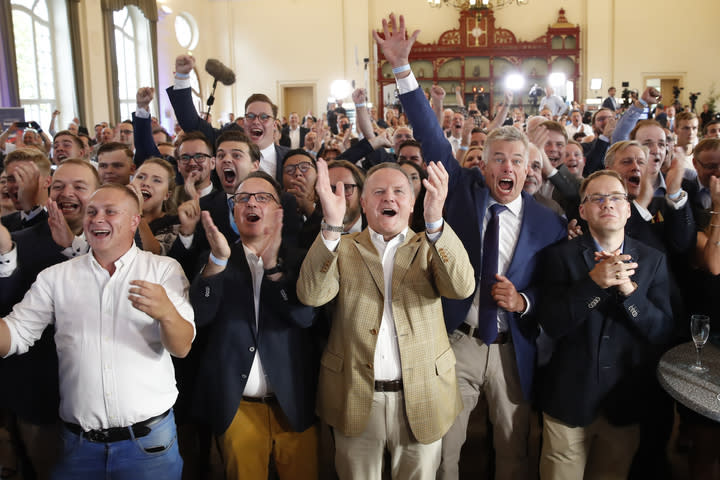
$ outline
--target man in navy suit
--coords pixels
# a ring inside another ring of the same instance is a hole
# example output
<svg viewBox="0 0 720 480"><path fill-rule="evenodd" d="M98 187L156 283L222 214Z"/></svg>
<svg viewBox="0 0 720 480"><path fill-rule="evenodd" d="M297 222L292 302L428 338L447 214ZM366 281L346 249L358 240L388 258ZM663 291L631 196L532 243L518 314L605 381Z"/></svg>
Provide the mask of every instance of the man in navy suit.
<svg viewBox="0 0 720 480"><path fill-rule="evenodd" d="M218 440L225 466L226 478L267 478L269 459L273 455L280 479L317 479L317 430L314 412L318 365L313 342L308 329L314 321L313 308L302 305L297 299L294 287L304 252L282 244L282 213L279 184L264 172L252 172L239 187L235 199L234 216L242 241L230 246L207 212L203 212L203 222L211 249L208 264L191 287L191 297L200 325L208 325L209 341L201 366L195 404L196 411L206 416Z"/></svg>
<svg viewBox="0 0 720 480"><path fill-rule="evenodd" d="M488 277L495 284L480 288L466 300L443 300L444 314L457 362L456 369L464 408L443 440L443 460L438 474L439 478L458 478L457 465L470 414L477 403L480 391L484 391L490 407L490 418L494 426L494 442L496 454L496 478L527 478L527 448L531 391L535 366L537 326L528 316L535 308L535 290L532 282L537 252L567 237L566 225L559 216L539 204L522 191L528 167L528 140L522 133L512 127L501 127L487 136L481 169L464 169L458 164L435 116L410 69L408 56L419 31L406 39L403 16L397 29L394 16L390 15L390 29L384 20L384 39L375 33L375 38L396 73L401 102L413 127L414 136L422 145L425 159L442 162L451 177L446 205L446 220L455 228L467 251L477 276L483 269L483 242L494 204L501 205L497 263L493 272L489 271L476 280L478 287Z"/></svg>
<svg viewBox="0 0 720 480"><path fill-rule="evenodd" d="M257 93L250 96L246 101L243 128L246 133L259 148L261 153L260 170L267 172L282 184L282 161L289 149L285 147L274 144L275 121L277 117L278 109L266 95ZM192 102L189 75L193 68L195 63L194 57L187 55L180 55L176 58L175 69L175 84L166 90L178 121L184 131L201 130L213 145L220 132L199 116Z"/></svg>
<svg viewBox="0 0 720 480"><path fill-rule="evenodd" d="M288 124L281 131L282 136L279 142L281 145L290 149L294 149L303 148L305 136L310 130L299 123L299 116L296 112L292 112L289 116Z"/></svg>
<svg viewBox="0 0 720 480"><path fill-rule="evenodd" d="M571 478L627 478L631 463L640 441L639 422L644 409L656 399L650 394L660 347L665 344L672 332L672 313L670 303L670 282L665 258L662 253L625 235L625 224L632 214L624 179L613 170L597 171L586 179L581 188L580 216L587 222L589 232L567 243L553 247L543 253L539 268L541 289L537 315L540 324L555 344L549 363L543 368L539 384L539 401L543 414L543 447L540 466L540 479Z"/></svg>

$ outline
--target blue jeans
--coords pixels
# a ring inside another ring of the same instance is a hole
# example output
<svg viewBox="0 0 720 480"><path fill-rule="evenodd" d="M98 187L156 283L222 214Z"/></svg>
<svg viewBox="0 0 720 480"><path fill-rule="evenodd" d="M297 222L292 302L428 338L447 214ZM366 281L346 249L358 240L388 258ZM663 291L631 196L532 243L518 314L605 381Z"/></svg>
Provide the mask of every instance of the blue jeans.
<svg viewBox="0 0 720 480"><path fill-rule="evenodd" d="M61 459L52 475L53 480L89 479L132 480L179 480L182 475L182 459L179 453L174 415L172 410L164 419L152 426L152 430L147 436L109 443L98 443L87 440L84 436L73 433L66 428L62 429L63 450Z"/></svg>

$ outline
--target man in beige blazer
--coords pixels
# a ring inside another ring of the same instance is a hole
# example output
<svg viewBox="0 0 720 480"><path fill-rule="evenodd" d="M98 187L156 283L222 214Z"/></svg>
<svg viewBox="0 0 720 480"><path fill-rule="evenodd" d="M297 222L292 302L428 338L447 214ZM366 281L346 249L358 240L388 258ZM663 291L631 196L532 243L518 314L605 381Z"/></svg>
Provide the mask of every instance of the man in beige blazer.
<svg viewBox="0 0 720 480"><path fill-rule="evenodd" d="M415 200L410 179L397 164L385 163L373 167L368 173L361 200L369 227L360 232L341 236L345 205L344 184L330 185L326 162L319 160L316 190L324 213L322 229L304 261L297 285L298 297L304 304L318 306L334 301L332 324L328 344L322 356L318 396L318 415L333 428L336 445L336 467L340 478L380 479L385 447L390 451L392 478L433 479L440 461L442 437L462 408L455 372L455 358L449 343L443 318L440 296L459 299L469 297L474 291L474 272L464 247L451 228L442 220L442 210L447 193L448 175L442 165L429 163L424 208L426 232L416 233L407 228Z"/></svg>

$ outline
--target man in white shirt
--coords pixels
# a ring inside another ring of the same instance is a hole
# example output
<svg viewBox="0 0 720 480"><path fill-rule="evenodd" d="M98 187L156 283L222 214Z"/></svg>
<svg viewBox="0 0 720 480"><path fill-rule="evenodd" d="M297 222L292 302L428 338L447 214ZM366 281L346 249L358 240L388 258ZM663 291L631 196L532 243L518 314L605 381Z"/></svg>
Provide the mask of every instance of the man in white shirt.
<svg viewBox="0 0 720 480"><path fill-rule="evenodd" d="M573 110L570 115L571 124L565 126L565 131L566 129L568 139L572 140L575 134L579 132L583 132L586 136L593 134L592 129L589 125L582 122L582 113L578 110Z"/></svg>
<svg viewBox="0 0 720 480"><path fill-rule="evenodd" d="M134 479L181 478L182 461L178 453L172 407L177 396L171 355L182 357L188 353L194 334L193 312L187 297L188 284L180 267L174 260L141 251L132 242L140 219L140 201L126 188L116 185L99 187L90 199L83 224L91 252L42 271L23 300L0 323L0 353L3 357L26 352L50 323L54 324L59 366L60 390L60 416L63 421L63 456L54 473L54 478L64 479L105 477L111 471L113 479Z"/></svg>
<svg viewBox="0 0 720 480"><path fill-rule="evenodd" d="M403 169L394 163L382 163L370 169L364 187L361 202L369 226L361 232L342 236L346 205L343 183L338 182L333 193L325 161L319 158L317 190L325 217L321 232L305 258L297 285L298 298L307 305L319 306L336 299L329 339L322 357L318 394L318 415L333 428L336 448L336 468L340 479L361 478L371 480L381 479L384 450L390 450L392 478L433 478L440 462L441 439L462 407L454 367L455 361L444 325L440 297L466 298L474 288L473 272L466 251L453 231L442 219L442 210L447 192L448 174L441 166L429 163L424 208L426 232L416 234L407 227L415 199L411 181Z"/></svg>

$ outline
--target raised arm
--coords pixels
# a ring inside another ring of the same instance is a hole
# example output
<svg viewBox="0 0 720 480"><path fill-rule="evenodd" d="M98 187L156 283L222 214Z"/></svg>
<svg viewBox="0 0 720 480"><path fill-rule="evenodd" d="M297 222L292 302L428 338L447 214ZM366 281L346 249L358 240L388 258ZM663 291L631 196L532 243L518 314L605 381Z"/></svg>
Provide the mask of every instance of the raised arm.
<svg viewBox="0 0 720 480"><path fill-rule="evenodd" d="M148 87L140 87L136 94L136 110L132 115L132 120L134 131L134 144L135 148L134 163L138 168L147 159L151 157L161 157L161 154L156 145L152 135L152 124L149 109L149 104L154 98L154 88Z"/></svg>

